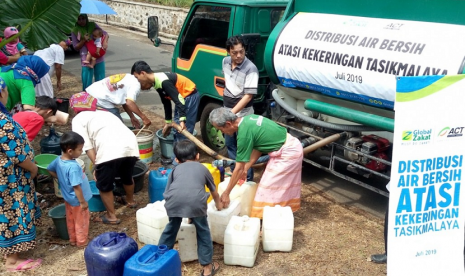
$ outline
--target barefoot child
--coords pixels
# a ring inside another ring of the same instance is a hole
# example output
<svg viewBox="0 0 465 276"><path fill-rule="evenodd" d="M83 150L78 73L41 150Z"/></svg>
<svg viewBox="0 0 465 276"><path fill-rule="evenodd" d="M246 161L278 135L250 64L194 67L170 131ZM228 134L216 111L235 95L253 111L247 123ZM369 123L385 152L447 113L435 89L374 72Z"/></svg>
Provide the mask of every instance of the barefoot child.
<svg viewBox="0 0 465 276"><path fill-rule="evenodd" d="M81 155L84 144L83 136L71 131L64 134L60 140L60 146L62 151L62 155L54 160L47 168L52 176L58 178L60 189L65 201L67 227L70 239L70 244L74 246L85 247L88 242L88 236L90 217L87 201L91 199L92 195L90 187L87 178L82 169L75 159Z"/></svg>
<svg viewBox="0 0 465 276"><path fill-rule="evenodd" d="M194 143L189 140L182 140L174 144L174 152L178 165L170 174L164 194L166 211L169 217L169 222L159 240L159 245L163 244L172 250L183 218L190 218L191 223L195 225L197 233L198 255L199 261L203 268L201 274L206 276L213 275L220 269L218 262L212 262L213 249L213 245L207 219L207 200L209 195L205 190L205 184L210 190L214 201L218 210L222 210L222 205L211 174L206 167L198 162L199 158L199 154Z"/></svg>
<svg viewBox="0 0 465 276"><path fill-rule="evenodd" d="M87 56L85 61L82 63L86 63L89 68L93 68L94 67L96 63L96 59L104 55L105 55L106 51L102 48L102 42L104 41L105 37L102 30L98 28L95 28L92 33L93 40L91 39L86 42L86 46L88 50Z"/></svg>

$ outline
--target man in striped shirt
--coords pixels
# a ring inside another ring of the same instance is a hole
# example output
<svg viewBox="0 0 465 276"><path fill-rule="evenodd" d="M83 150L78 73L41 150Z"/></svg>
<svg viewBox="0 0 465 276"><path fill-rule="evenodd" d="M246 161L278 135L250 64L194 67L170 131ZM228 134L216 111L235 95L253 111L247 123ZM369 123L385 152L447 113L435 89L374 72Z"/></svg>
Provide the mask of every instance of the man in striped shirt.
<svg viewBox="0 0 465 276"><path fill-rule="evenodd" d="M223 59L222 67L225 80L225 86L223 98L224 107L231 109L231 111L239 117L243 117L254 113L253 104L253 96L257 94L258 80L259 75L257 67L245 55L244 43L241 37L237 36L231 36L226 42L226 48L229 55ZM237 145L237 132L232 135L225 134L225 141L228 151L229 158L236 159ZM253 169L249 169L247 173L247 181L253 181ZM235 167L231 167L231 171L233 171Z"/></svg>

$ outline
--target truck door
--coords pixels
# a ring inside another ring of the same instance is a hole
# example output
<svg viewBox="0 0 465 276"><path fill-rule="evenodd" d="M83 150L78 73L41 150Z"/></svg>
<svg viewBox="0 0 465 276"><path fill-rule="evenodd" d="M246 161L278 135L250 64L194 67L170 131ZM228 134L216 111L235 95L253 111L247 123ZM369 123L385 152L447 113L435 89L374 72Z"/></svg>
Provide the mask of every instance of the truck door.
<svg viewBox="0 0 465 276"><path fill-rule="evenodd" d="M227 54L225 46L226 41L231 32L232 19L235 8L230 6L222 5L200 4L192 8L181 31L175 50L173 57L173 69L174 71L187 77L195 83L202 97L206 95L217 99L221 99L223 92L224 85L222 69L222 60Z"/></svg>

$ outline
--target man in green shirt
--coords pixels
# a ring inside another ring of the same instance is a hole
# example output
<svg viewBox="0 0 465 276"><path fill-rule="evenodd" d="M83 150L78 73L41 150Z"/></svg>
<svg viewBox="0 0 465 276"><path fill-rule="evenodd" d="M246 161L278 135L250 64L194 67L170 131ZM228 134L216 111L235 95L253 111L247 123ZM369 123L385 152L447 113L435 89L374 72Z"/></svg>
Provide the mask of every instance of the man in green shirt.
<svg viewBox="0 0 465 276"><path fill-rule="evenodd" d="M230 203L229 194L241 178L245 180L247 171L263 153L269 155L270 159L263 174L259 184L252 208L251 216L262 218L264 207L278 205L291 207L293 211L297 211L300 207L301 172L303 155L303 149L299 140L287 133L285 128L262 116L256 115L250 115L240 118L226 108L219 108L212 111L209 116L210 123L225 134L231 135L237 131L237 147L236 166L231 178L228 186L221 196L222 202L226 208Z"/></svg>

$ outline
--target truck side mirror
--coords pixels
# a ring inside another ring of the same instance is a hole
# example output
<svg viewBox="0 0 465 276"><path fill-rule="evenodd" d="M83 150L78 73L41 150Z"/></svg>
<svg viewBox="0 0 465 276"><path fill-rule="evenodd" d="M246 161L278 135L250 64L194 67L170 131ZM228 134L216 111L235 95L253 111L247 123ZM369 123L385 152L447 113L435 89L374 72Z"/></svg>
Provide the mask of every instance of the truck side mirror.
<svg viewBox="0 0 465 276"><path fill-rule="evenodd" d="M260 39L260 34L256 33L251 33L249 34L241 34L241 38L243 39L246 49L246 55L253 63L256 53L256 45L259 43Z"/></svg>
<svg viewBox="0 0 465 276"><path fill-rule="evenodd" d="M157 47L160 45L161 41L159 37L158 36L159 29L158 18L157 16L149 16L148 19L148 25L147 23L148 28L147 35L148 33L148 38L153 42L155 47Z"/></svg>

